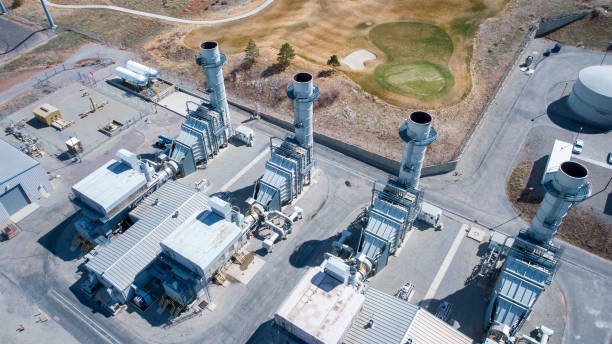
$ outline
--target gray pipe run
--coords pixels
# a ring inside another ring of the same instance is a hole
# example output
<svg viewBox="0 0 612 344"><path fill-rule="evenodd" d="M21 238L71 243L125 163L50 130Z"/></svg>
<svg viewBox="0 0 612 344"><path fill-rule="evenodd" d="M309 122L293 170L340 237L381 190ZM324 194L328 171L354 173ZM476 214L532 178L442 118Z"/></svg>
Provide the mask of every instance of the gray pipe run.
<svg viewBox="0 0 612 344"><path fill-rule="evenodd" d="M585 179L588 175L588 170L582 165L575 162L567 161L562 163L559 170L555 174L553 179L544 185L547 192L526 234L536 240L541 242L548 243L553 239L562 221L572 204L584 201L590 194L591 190L590 183Z"/></svg>
<svg viewBox="0 0 612 344"><path fill-rule="evenodd" d="M215 110L216 110L222 114L222 126L228 126L225 130L225 143L229 139L231 129L229 108L225 91L224 80L222 69L222 65L226 63L226 58L225 54L220 53L217 42L211 41L200 44L200 54L196 61L198 65L202 66L206 77L207 88L212 89L211 102Z"/></svg>
<svg viewBox="0 0 612 344"><path fill-rule="evenodd" d="M399 136L405 143L399 175L399 181L403 186L416 189L418 188L425 151L428 145L434 142L437 137L437 133L435 129L431 127L432 118L428 113L419 111L411 114L409 118L399 127Z"/></svg>
<svg viewBox="0 0 612 344"><path fill-rule="evenodd" d="M299 73L294 76L292 85L287 89L287 96L294 101L294 118L295 136L297 141L302 147L309 148L313 148L313 103L319 96L319 88L313 85L313 78L311 74L307 73Z"/></svg>
<svg viewBox="0 0 612 344"><path fill-rule="evenodd" d="M49 22L50 28L51 29L53 30L54 29L57 27L54 23L54 22L47 7L45 3L45 0L41 0L41 3L44 11Z"/></svg>

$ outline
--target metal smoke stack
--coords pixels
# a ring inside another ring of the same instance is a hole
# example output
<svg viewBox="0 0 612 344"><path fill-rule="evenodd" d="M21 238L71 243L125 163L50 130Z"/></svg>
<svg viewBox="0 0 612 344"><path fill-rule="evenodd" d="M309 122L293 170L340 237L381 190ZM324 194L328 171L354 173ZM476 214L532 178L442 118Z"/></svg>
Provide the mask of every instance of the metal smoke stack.
<svg viewBox="0 0 612 344"><path fill-rule="evenodd" d="M226 56L219 52L218 43L213 41L210 41L200 44L200 54L195 62L203 68L206 78L207 89L212 89L211 103L215 110L216 110L222 114L222 125L228 127L224 129L226 142L229 139L231 130L230 115L225 89L222 69L222 65L226 63Z"/></svg>
<svg viewBox="0 0 612 344"><path fill-rule="evenodd" d="M313 83L313 76L308 73L299 73L294 76L292 85L287 89L287 96L294 101L294 118L295 138L302 147L312 149L313 145L313 103L319 96L319 89Z"/></svg>
<svg viewBox="0 0 612 344"><path fill-rule="evenodd" d="M411 114L409 118L399 127L399 136L405 143L399 174L399 181L403 186L416 189L418 188L425 151L428 145L434 142L437 137L437 133L435 129L431 127L432 116L425 112L418 111Z"/></svg>
<svg viewBox="0 0 612 344"><path fill-rule="evenodd" d="M582 165L578 163L570 161L566 161L561 164L559 169L551 180L544 185L547 192L526 234L537 241L549 243L555 235L562 221L572 204L584 201L589 196L591 191L590 184L586 179L588 175L588 170Z"/></svg>

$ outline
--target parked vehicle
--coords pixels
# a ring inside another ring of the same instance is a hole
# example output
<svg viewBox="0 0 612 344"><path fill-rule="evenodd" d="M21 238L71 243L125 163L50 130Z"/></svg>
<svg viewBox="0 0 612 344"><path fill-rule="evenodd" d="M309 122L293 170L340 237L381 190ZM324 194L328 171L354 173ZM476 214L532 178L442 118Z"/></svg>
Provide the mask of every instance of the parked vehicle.
<svg viewBox="0 0 612 344"><path fill-rule="evenodd" d="M584 144L584 141L581 139L577 139L574 144L573 147L572 152L575 154L579 154L582 152Z"/></svg>

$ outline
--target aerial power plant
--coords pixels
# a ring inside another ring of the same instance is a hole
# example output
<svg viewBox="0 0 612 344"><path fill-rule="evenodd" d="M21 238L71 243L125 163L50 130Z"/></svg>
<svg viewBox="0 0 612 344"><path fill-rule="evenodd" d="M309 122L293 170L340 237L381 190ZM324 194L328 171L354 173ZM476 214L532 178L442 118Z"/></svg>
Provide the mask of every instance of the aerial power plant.
<svg viewBox="0 0 612 344"><path fill-rule="evenodd" d="M601 0L580 3L546 0L455 2L452 7L394 1L306 1L295 6L289 1L175 1L171 4L114 0L112 6L48 1L0 2L0 68L0 122L6 132L0 143L0 343L65 343L478 344L612 343L612 174L612 43L605 29L612 21L610 5Z"/></svg>

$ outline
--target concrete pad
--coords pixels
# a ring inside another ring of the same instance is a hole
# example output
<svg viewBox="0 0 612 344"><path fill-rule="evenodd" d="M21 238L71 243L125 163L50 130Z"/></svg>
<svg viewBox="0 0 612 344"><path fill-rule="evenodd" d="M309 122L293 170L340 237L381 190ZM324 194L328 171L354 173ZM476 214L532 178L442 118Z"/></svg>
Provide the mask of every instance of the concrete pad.
<svg viewBox="0 0 612 344"><path fill-rule="evenodd" d="M376 60L376 55L369 51L364 49L356 50L341 60L341 62L349 66L350 70L360 71L365 69L365 61Z"/></svg>
<svg viewBox="0 0 612 344"><path fill-rule="evenodd" d="M33 212L39 208L39 205L36 203L31 203L29 204L12 215L10 216L10 220L15 223L17 223Z"/></svg>
<svg viewBox="0 0 612 344"><path fill-rule="evenodd" d="M481 242L488 238L487 231L483 230L485 229L474 227L476 226L471 226L468 232L467 237L474 240L478 242Z"/></svg>
<svg viewBox="0 0 612 344"><path fill-rule="evenodd" d="M170 94L162 99L158 104L159 104L186 117L188 115L187 110L186 102L191 101L201 105L202 99L198 98L182 92L178 91ZM191 109L195 109L195 105L191 104L190 107Z"/></svg>
<svg viewBox="0 0 612 344"><path fill-rule="evenodd" d="M254 255L252 261L248 265L247 270L241 270L241 265L237 264L231 264L227 270L223 272L227 277L240 283L247 285L249 282L257 273L264 265L266 261L256 255Z"/></svg>

